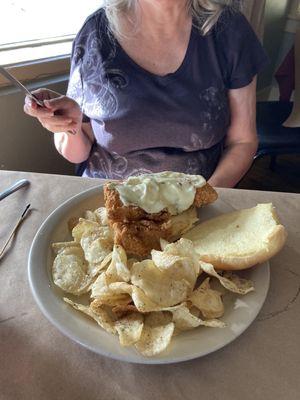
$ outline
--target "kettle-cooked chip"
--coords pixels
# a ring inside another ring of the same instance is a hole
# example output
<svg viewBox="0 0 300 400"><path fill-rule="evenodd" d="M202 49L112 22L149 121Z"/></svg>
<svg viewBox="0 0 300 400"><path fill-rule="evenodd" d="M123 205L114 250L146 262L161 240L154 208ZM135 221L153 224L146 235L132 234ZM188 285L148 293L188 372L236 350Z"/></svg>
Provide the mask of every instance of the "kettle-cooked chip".
<svg viewBox="0 0 300 400"><path fill-rule="evenodd" d="M121 281L128 282L130 279L130 272L127 266L127 256L125 251L122 246L118 245L114 245L111 262L106 271L106 275L107 283L111 283Z"/></svg>
<svg viewBox="0 0 300 400"><path fill-rule="evenodd" d="M70 241L68 242L62 242L52 243L52 248L54 252L56 255L60 253L66 249L72 247L72 248L77 247L81 249L81 247L79 243L74 241Z"/></svg>
<svg viewBox="0 0 300 400"><path fill-rule="evenodd" d="M85 255L86 260L91 263L100 263L112 250L113 244L113 240L110 228L108 227L101 227L92 233L94 234L89 234L85 233L81 236L80 243Z"/></svg>
<svg viewBox="0 0 300 400"><path fill-rule="evenodd" d="M222 286L223 286L230 291L236 293L243 295L248 293L254 290L254 287L252 281L238 278L236 275L232 274L233 275L227 275L231 277L228 277L222 276L217 273L214 268L213 265L202 261L200 263L201 269L209 275L214 277L218 279Z"/></svg>
<svg viewBox="0 0 300 400"><path fill-rule="evenodd" d="M83 218L79 218L79 222L76 225L72 230L72 235L74 239L76 242L80 242L82 236L85 235L87 236L92 235L99 230L100 226L97 222L88 220Z"/></svg>
<svg viewBox="0 0 300 400"><path fill-rule="evenodd" d="M83 304L76 303L67 298L63 298L63 300L77 310L82 312L90 317L96 321L101 327L102 328L109 333L116 334L115 322L111 317L104 307L98 309L98 313L96 314L93 312L89 306L81 305Z"/></svg>
<svg viewBox="0 0 300 400"><path fill-rule="evenodd" d="M171 243L166 240L162 238L160 238L160 246L162 251L164 251L167 245Z"/></svg>
<svg viewBox="0 0 300 400"><path fill-rule="evenodd" d="M112 252L111 252L105 256L103 260L99 263L89 263L88 266L88 274L92 276L96 276L97 275L104 269L105 269L110 262L112 257Z"/></svg>
<svg viewBox="0 0 300 400"><path fill-rule="evenodd" d="M97 217L94 212L90 210L86 210L84 213L84 219L95 222L99 223L98 222L98 221Z"/></svg>
<svg viewBox="0 0 300 400"><path fill-rule="evenodd" d="M173 335L174 329L174 323L172 322L165 323L164 320L162 323L161 317L156 315L154 316L152 315L157 313L155 313L151 313L145 316L144 325L141 336L139 340L135 345L136 349L143 355L149 357L159 354L165 350L166 350L170 343Z"/></svg>
<svg viewBox="0 0 300 400"><path fill-rule="evenodd" d="M223 278L227 279L233 283L236 287L238 287L241 292L244 292L241 294L245 294L251 291L254 291L254 286L252 281L242 278L235 274L230 271L226 271L223 276Z"/></svg>
<svg viewBox="0 0 300 400"><path fill-rule="evenodd" d="M194 248L193 242L188 239L182 238L177 241L173 243L169 243L169 244L165 246L164 251L169 254L178 255L180 256L189 258L193 260L194 266L198 272L199 268L199 257L196 252Z"/></svg>
<svg viewBox="0 0 300 400"><path fill-rule="evenodd" d="M163 272L159 269L156 266L152 260L145 260L134 264L131 269L131 282L143 291L148 298L153 302L161 306L161 308L171 306L179 303L185 299L188 293L191 288L191 284L185 278L185 271L184 267L180 265L174 265L174 268L168 270ZM196 280L196 276L195 275L194 284Z"/></svg>
<svg viewBox="0 0 300 400"><path fill-rule="evenodd" d="M224 307L221 296L220 292L217 291L210 288L209 282L210 278L206 278L198 288L192 292L192 293L189 297L189 299L193 305L197 307L201 312L204 317L209 319L221 317L224 313Z"/></svg>
<svg viewBox="0 0 300 400"><path fill-rule="evenodd" d="M142 333L143 327L143 315L139 313L135 312L128 315L116 321L115 327L119 335L119 341L122 346L129 346L134 344L139 341Z"/></svg>
<svg viewBox="0 0 300 400"><path fill-rule="evenodd" d="M196 316L191 313L186 303L183 303L175 307L171 307L167 310L173 314L173 321L175 325L176 329L181 331L195 328L199 326L216 327L221 328L225 327L225 323L217 319L203 320Z"/></svg>
<svg viewBox="0 0 300 400"><path fill-rule="evenodd" d="M103 226L107 226L109 225L108 220L107 211L105 207L100 207L94 211L94 213L96 217L99 224Z"/></svg>
<svg viewBox="0 0 300 400"><path fill-rule="evenodd" d="M124 317L124 316L134 312L138 312L138 309L132 304L127 304L125 305L117 305L112 308L112 312L116 315L117 318L121 318Z"/></svg>
<svg viewBox="0 0 300 400"><path fill-rule="evenodd" d="M145 313L153 311L160 311L163 307L155 303L150 299L146 295L142 290L135 286L124 282L115 282L107 285L106 279L106 275L102 273L93 284L91 287L92 290L91 297L97 299L101 302L105 302L107 305L107 302L114 303L114 305L120 305L129 304L132 298L133 302L138 311L142 313ZM119 298L121 300L118 304Z"/></svg>
<svg viewBox="0 0 300 400"><path fill-rule="evenodd" d="M87 270L88 266L83 256L82 250L77 247L67 247L66 249L61 251L56 257L53 264L52 269L52 274L54 283L67 293L71 293L75 295L79 295L87 292L89 287L92 282L93 277L87 274Z"/></svg>
<svg viewBox="0 0 300 400"><path fill-rule="evenodd" d="M89 210L86 210L84 214L84 219L91 221L96 222L102 226L106 226L110 225L108 223L107 212L105 207L101 207L93 211Z"/></svg>

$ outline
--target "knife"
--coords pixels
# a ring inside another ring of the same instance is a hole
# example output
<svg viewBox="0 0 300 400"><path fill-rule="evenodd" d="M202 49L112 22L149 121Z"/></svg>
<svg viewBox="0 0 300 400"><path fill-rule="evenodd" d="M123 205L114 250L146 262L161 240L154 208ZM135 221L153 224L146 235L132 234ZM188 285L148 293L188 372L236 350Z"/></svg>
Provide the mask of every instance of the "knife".
<svg viewBox="0 0 300 400"><path fill-rule="evenodd" d="M2 192L0 194L0 200L4 199L4 198L13 193L24 186L26 186L30 184L30 182L26 179L21 179L23 180L18 181L10 187Z"/></svg>
<svg viewBox="0 0 300 400"><path fill-rule="evenodd" d="M4 68L0 66L0 73L8 80L12 83L20 90L26 95L28 96L41 107L44 107L44 105L42 101L41 101L33 94L19 81L13 76Z"/></svg>

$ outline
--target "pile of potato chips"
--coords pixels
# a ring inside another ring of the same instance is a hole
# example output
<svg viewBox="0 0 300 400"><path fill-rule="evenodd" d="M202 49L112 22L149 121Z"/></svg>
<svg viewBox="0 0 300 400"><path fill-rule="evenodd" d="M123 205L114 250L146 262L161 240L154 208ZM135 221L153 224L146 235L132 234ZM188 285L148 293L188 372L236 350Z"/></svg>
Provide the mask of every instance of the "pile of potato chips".
<svg viewBox="0 0 300 400"><path fill-rule="evenodd" d="M154 356L166 350L173 336L183 331L201 326L221 328L226 325L219 318L225 313L222 298L224 293L211 287L211 281L216 280L229 291L240 294L246 294L254 289L252 282L230 273L219 275L212 265L199 260L191 241L183 238L174 243L161 242L161 251L152 250L150 259L139 260L128 258L123 248L113 243L113 233L107 222L105 207L93 211L86 211L84 218L80 218L72 229L73 241L52 244L56 256L53 264L52 273L54 283L67 293L79 296L88 293L90 297L90 305L78 304L67 298L63 299L76 309L84 313L96 321L105 331L117 335L122 346L133 346L144 356Z"/></svg>

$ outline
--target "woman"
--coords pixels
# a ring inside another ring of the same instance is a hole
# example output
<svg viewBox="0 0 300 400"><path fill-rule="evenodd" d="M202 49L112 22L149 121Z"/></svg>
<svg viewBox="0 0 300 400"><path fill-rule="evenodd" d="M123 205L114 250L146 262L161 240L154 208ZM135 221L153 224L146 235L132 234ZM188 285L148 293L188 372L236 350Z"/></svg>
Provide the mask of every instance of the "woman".
<svg viewBox="0 0 300 400"><path fill-rule="evenodd" d="M24 109L26 113L37 118L45 128L54 133L55 147L66 159L77 164L84 163L84 176L120 179L135 174L168 170L204 175L212 186L232 187L241 179L250 166L257 148L257 140L255 124L255 110L256 74L267 64L267 58L258 40L244 16L230 7L221 6L219 2L208 0L107 0L106 5L88 18L74 41L72 55L71 73L67 96L62 96L45 88L33 92L39 99L44 100L45 108L40 108L26 97Z"/></svg>

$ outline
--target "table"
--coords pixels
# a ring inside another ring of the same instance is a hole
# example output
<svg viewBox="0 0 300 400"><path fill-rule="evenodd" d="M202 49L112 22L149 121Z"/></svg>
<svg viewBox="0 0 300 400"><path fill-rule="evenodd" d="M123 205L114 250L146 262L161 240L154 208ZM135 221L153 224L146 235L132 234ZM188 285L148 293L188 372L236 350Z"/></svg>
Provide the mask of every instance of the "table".
<svg viewBox="0 0 300 400"><path fill-rule="evenodd" d="M236 208L244 208L252 206L259 202L273 202L289 234L286 246L271 262L271 284L267 299L256 321L236 340L222 349L205 357L184 363L160 366L128 364L106 358L88 351L61 334L41 313L31 295L27 278L27 260L30 246L35 233L47 215L65 200L75 194L98 184L99 180L75 177L18 172L0 171L0 192L18 179L27 178L32 182L29 188L20 190L0 202L0 244L2 244L27 203L31 203L33 210L21 227L15 240L0 262L0 399L44 400L51 399L115 399L129 400L184 399L256 399L273 400L277 399L294 400L299 399L300 387L299 371L300 361L300 270L299 266L300 244L299 240L300 214L300 195L295 194L226 189L217 190L222 199Z"/></svg>

